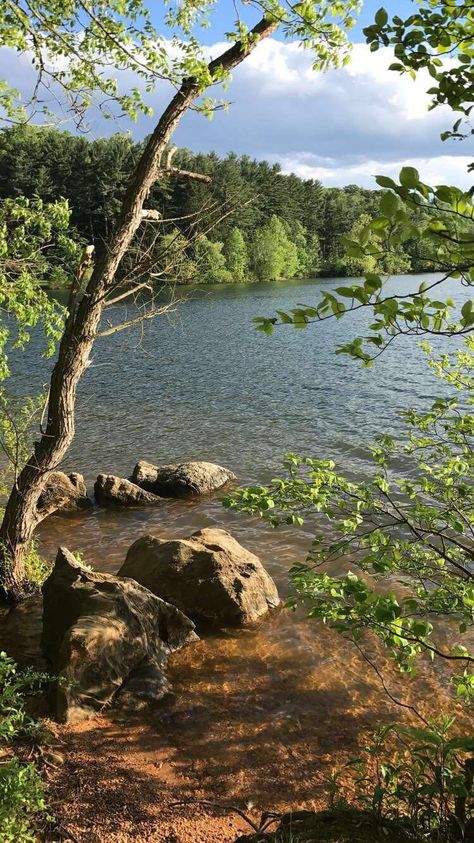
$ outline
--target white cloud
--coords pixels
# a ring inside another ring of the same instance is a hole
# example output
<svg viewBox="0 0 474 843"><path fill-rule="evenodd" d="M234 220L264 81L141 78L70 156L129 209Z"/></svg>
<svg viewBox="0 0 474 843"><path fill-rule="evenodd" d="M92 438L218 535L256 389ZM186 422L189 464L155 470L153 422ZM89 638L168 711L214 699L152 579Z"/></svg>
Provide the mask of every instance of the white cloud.
<svg viewBox="0 0 474 843"><path fill-rule="evenodd" d="M286 172L293 171L304 177L315 177L330 185L357 183L374 186L373 175L378 173L397 174L402 165L410 163L418 167L426 181L442 183L451 182L470 186L466 169L470 159L467 144L440 141L440 133L451 126L454 118L450 110L444 107L429 111L430 98L425 91L433 84L427 73L420 73L416 80L387 69L394 58L391 48L383 48L372 54L366 44L355 44L351 62L347 67L322 74L312 71L310 54L295 45L268 39L236 71L228 93L233 105L228 113L217 114L211 124L189 114L178 133L178 140L194 149L215 149L219 154L230 150L280 163Z"/></svg>
<svg viewBox="0 0 474 843"><path fill-rule="evenodd" d="M453 184L468 188L472 182L472 176L467 172L467 168L472 159L468 156L458 156L442 155L431 158L414 158L389 161L367 160L341 167L336 159L320 157L307 153L291 155L291 153L283 156L267 155L270 160L281 165L283 172L294 173L304 179L318 179L327 186L343 186L349 184L356 184L369 187L377 187L373 176L383 174L396 179L402 166L413 166L417 168L423 181L429 184Z"/></svg>
<svg viewBox="0 0 474 843"><path fill-rule="evenodd" d="M372 54L366 44L355 44L351 62L347 67L322 74L312 70L311 54L294 44L270 39L263 42L234 73L234 79L226 94L232 104L229 112L218 112L210 122L195 113L188 113L175 135L175 141L196 151L214 150L222 155L230 151L280 163L284 170L319 179L330 186L356 183L374 186L373 175L379 173L395 175L405 163L415 164L427 181L441 183L452 182L469 186L470 180L466 173L469 151L466 143L440 142L440 132L450 127L455 118L447 107L428 111L429 98L425 91L431 84L430 78L422 72L415 81L387 69L394 56L390 48L383 48ZM99 115L91 118L93 137L129 128L137 139L149 133L153 125L149 118L140 118L136 127L125 120L106 122ZM162 84L151 96L156 115L169 99L170 87ZM126 87L137 82L126 73L119 73L119 84ZM224 45L217 44L205 49L213 56L219 53ZM0 51L0 78L8 57L4 51ZM20 78L28 75L24 66L19 74Z"/></svg>

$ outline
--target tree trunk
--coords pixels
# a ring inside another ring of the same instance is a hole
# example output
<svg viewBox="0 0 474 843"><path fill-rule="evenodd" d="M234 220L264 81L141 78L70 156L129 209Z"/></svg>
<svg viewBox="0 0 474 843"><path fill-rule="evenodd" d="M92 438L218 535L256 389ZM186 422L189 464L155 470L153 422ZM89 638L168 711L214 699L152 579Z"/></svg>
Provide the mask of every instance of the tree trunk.
<svg viewBox="0 0 474 843"><path fill-rule="evenodd" d="M25 558L33 532L38 522L37 503L47 478L61 463L73 439L75 430L75 406L77 386L88 364L90 352L95 340L107 294L113 286L117 270L142 220L142 209L150 191L160 174L162 156L179 121L201 92L194 78L184 81L164 112L147 142L127 189L117 223L111 236L99 253L91 278L76 310L72 306L59 347L58 356L51 378L46 430L34 447L34 451L18 477L9 497L0 529L0 595L7 600L18 601L30 590L25 571ZM208 65L211 78L222 69L228 70L240 63L256 45L257 40L246 48L239 41ZM260 38L266 37L276 28L276 24L262 19L252 31Z"/></svg>

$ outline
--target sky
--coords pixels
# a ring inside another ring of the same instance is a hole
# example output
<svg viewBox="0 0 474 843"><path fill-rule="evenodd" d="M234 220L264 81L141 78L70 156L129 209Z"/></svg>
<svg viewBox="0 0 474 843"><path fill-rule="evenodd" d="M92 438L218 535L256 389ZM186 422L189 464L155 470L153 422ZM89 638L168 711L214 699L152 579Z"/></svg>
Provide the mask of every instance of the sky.
<svg viewBox="0 0 474 843"><path fill-rule="evenodd" d="M424 93L431 83L428 76L421 72L416 81L387 69L394 56L388 47L371 54L364 42L362 28L371 22L382 0L366 0L360 20L350 34L354 45L351 62L347 67L322 73L311 70L311 55L294 43L274 38L263 41L235 72L226 96L232 105L227 112L217 112L211 121L196 113L188 113L174 136L175 142L196 151L215 151L221 156L231 151L280 164L284 172L293 172L302 177L318 179L328 186L343 186L350 183L373 187L376 174L396 175L402 166L410 164L418 168L423 179L431 184L451 183L469 187L472 181L466 170L473 153L467 142L441 141L439 135L453 124L452 112L439 108L428 112L429 97ZM218 0L212 27L204 32L210 56L218 54L222 48L223 33L233 25L233 3L229 0ZM136 125L123 120L108 122L93 114L90 120L91 135L95 137L129 129L135 139L142 139L153 128L149 118L140 118ZM384 4L389 14L408 15L413 8L412 0L392 0ZM160 87L151 100L156 115L167 102L170 89ZM28 76L27 59L17 60L19 86ZM9 59L8 52L0 51L0 73Z"/></svg>

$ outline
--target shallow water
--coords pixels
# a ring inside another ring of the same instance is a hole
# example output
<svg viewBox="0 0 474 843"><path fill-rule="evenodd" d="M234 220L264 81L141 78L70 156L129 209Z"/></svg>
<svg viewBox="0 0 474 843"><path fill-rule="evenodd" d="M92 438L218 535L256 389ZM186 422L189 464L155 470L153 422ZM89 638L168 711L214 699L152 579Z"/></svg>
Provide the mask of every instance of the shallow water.
<svg viewBox="0 0 474 843"><path fill-rule="evenodd" d="M197 289L172 317L148 324L143 335L130 331L98 341L79 393L76 438L63 468L83 472L90 487L99 471L128 476L138 458L158 463L203 458L233 468L240 482L264 481L275 475L286 451L336 459L347 473L360 477L367 469L368 446L376 433L387 432L398 435L402 427L397 414L405 406L427 404L440 390L414 340L399 338L370 371L334 353L335 346L354 337L365 326L362 316L330 321L300 332L283 325L269 338L256 331L251 318L314 301L319 289L338 285L337 280L319 280ZM176 686L189 701L201 683L222 689L240 672L247 695L265 678L268 697L278 698L284 664L292 680L282 697L280 709L287 712L310 705L316 682L332 700L353 701L360 711L370 699L370 688L376 681L348 644L315 622L308 623L284 610L252 632L210 637L193 651L175 655L171 669ZM226 512L217 498L195 502L166 500L158 509L121 511L95 509L89 514L71 518L51 517L39 529L44 554L51 559L60 543L78 552L99 569L116 572L131 543L146 532L165 538L182 537L204 526L224 527L260 558L274 577L283 597L289 593L287 568L304 558L311 536L305 529L286 528L274 531L257 520ZM47 380L48 360L38 364L35 339L24 356L15 356L15 388L20 395L37 388ZM393 279L398 289L415 290L422 278ZM446 686L446 677L438 675L439 686Z"/></svg>

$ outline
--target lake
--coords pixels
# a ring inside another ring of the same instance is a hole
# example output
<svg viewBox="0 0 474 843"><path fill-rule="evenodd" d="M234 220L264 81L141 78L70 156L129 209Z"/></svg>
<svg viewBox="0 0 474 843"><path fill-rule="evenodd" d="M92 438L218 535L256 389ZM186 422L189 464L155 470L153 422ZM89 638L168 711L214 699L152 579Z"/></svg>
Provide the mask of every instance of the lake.
<svg viewBox="0 0 474 843"><path fill-rule="evenodd" d="M403 429L397 414L406 406L426 406L441 388L424 363L424 356L413 339L399 337L370 370L334 353L336 345L348 341L364 328L364 316L329 321L299 332L288 326L278 327L270 338L256 331L251 318L315 301L319 290L339 285L334 278L279 283L197 288L172 316L148 323L143 331L122 332L99 341L79 390L76 438L63 468L83 473L90 489L98 472L129 476L137 459L158 463L205 458L233 469L240 483L267 480L278 473L284 453L291 451L322 458L333 457L349 475L361 477L368 468L368 445L378 432L397 434ZM247 787L256 786L256 761L278 744L282 752L299 751L302 760L294 784L296 800L320 781L321 756L334 759L339 751L353 752L360 729L394 713L373 672L352 646L320 624L282 610L255 629L233 633L221 632L174 656L169 671L177 695L171 705L159 707L158 722L172 732L177 745L204 766L217 753L230 794L234 773L245 766ZM120 511L94 509L91 514L68 518L51 517L39 529L44 554L52 559L60 542L99 568L115 573L133 540L149 532L165 538L183 537L204 526L224 527L260 558L274 577L283 597L289 593L287 568L304 557L312 535L304 529L284 528L275 532L257 519L227 512L217 498L200 501L165 501L159 509ZM405 699L442 699L448 678L427 665L419 679L408 682L386 668L392 690ZM15 389L20 393L37 389L47 381L48 361L37 362L36 340L24 355L15 355ZM404 291L417 288L422 277L395 278L391 284ZM247 756L229 761L229 749L238 739L249 747ZM282 759L275 775L283 793L290 774ZM293 729L294 720L304 724L304 730ZM270 751L269 770L276 763Z"/></svg>
<svg viewBox="0 0 474 843"><path fill-rule="evenodd" d="M76 437L63 468L83 473L90 488L99 472L128 476L139 458L156 463L202 459L223 464L233 470L241 483L266 481L278 473L284 454L291 451L320 458L333 458L347 474L358 477L367 470L368 446L378 432L398 434L404 429L398 412L409 405L425 406L443 389L425 364L424 355L413 338L399 337L369 370L343 355L335 355L336 346L363 332L367 313L329 321L300 330L280 325L269 338L255 329L252 318L316 301L318 291L339 285L340 279L317 279L263 284L204 287L185 292L190 297L171 315L145 324L144 331L130 330L97 341L91 363L79 387ZM217 498L199 503L165 502L162 509L113 513L99 509L79 523L53 517L40 529L49 555L54 553L58 538L92 557L91 561L109 568L122 559L127 546L142 532L156 530L166 535L183 534L204 525L227 525L253 549L268 551L268 540L276 556L300 556L309 541L304 531L282 530L274 534L257 521L225 512ZM38 391L48 379L50 361L38 360L38 340L33 339L25 353L14 355L14 389L20 394ZM391 285L405 291L416 289L423 276L393 278ZM130 318L130 311L123 307L113 317Z"/></svg>

